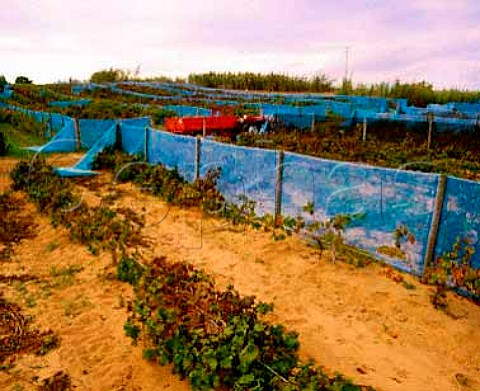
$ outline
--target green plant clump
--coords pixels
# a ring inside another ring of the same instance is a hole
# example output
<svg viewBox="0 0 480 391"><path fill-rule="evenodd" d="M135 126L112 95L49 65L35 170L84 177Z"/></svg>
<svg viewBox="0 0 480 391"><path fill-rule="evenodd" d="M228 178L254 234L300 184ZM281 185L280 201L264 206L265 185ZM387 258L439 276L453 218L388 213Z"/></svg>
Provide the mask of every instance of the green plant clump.
<svg viewBox="0 0 480 391"><path fill-rule="evenodd" d="M220 386L235 390L373 390L368 387L356 386L341 376L329 377L311 362L303 363L298 358L299 341L296 333L287 331L282 325L267 323L262 317L274 308L268 304L256 302L255 298L250 296L243 297L231 286L224 291L215 290L214 282L209 276L186 263L168 263L165 257L154 259L134 283L135 298L128 306L129 316L124 328L127 335L136 343L141 339L144 343L143 358L163 364L173 363L173 371L189 381L194 390L211 390ZM138 269L129 262L119 265L119 275L124 275L126 265L130 271Z"/></svg>
<svg viewBox="0 0 480 391"><path fill-rule="evenodd" d="M145 245L141 233L144 223L143 219L139 218L131 209L125 208L112 209L103 206L91 207L84 203L80 202L79 197L75 195L72 183L55 175L53 168L41 158L37 158L31 162L19 162L11 173L13 190L23 190L42 212L50 215L53 225L62 225L69 229L71 238L75 241L85 244L93 254L98 254L100 250L110 250L115 263L118 258L118 251L123 257L130 247Z"/></svg>

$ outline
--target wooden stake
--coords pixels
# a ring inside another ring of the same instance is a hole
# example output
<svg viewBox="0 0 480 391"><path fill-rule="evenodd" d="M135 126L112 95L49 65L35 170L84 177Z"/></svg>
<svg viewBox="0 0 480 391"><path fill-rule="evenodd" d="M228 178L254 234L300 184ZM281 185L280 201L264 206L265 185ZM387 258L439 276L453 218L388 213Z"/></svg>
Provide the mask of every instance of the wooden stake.
<svg viewBox="0 0 480 391"><path fill-rule="evenodd" d="M78 118L75 118L74 121L75 140L76 144L76 151L79 151L81 148L81 139L79 122Z"/></svg>
<svg viewBox="0 0 480 391"><path fill-rule="evenodd" d="M428 119L428 134L427 149L430 150L431 148L432 135L433 127L433 121L434 117L432 112L431 114L430 111L427 115Z"/></svg>
<svg viewBox="0 0 480 391"><path fill-rule="evenodd" d="M196 139L195 150L195 157L194 176L194 180L196 181L199 179L200 175L199 176L200 168L201 148L201 140L198 136Z"/></svg>
<svg viewBox="0 0 480 391"><path fill-rule="evenodd" d="M436 244L442 211L445 195L447 182L447 178L445 175L441 175L439 178L432 220L428 237L427 247L424 260L424 274L426 269L431 265L434 259L434 252Z"/></svg>
<svg viewBox="0 0 480 391"><path fill-rule="evenodd" d="M283 150L278 151L277 174L276 188L275 199L275 224L277 224L278 219L281 215L282 211L282 195L283 173L283 166L284 154Z"/></svg>
<svg viewBox="0 0 480 391"><path fill-rule="evenodd" d="M366 141L367 133L367 119L365 118L364 117L363 124L362 141L364 142Z"/></svg>

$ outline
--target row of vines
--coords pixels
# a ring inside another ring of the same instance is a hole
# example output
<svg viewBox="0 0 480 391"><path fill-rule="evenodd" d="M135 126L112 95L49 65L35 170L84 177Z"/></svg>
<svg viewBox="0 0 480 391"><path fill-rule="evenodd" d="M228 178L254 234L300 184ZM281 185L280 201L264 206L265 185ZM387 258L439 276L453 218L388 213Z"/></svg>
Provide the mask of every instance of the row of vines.
<svg viewBox="0 0 480 391"><path fill-rule="evenodd" d="M143 357L164 364L170 363L175 373L189 380L193 389L204 390L219 389L254 390L372 390L370 387L355 385L340 375L329 376L311 362L302 362L298 356L299 343L297 334L286 330L282 325L268 323L268 315L273 305L257 302L254 297L244 297L232 287L222 291L218 290L210 276L186 263L173 263L162 257L149 261L141 257L138 248L149 245L141 233L144 221L132 210L113 207L110 197L105 197L100 206L92 207L81 202L72 181L55 176L53 168L39 158L30 163L22 162L12 171L13 190L26 192L31 201L35 203L40 211L50 216L53 225L61 225L68 229L72 240L85 244L93 254L106 250L110 251L117 266L118 279L133 284L135 295L128 307L129 316L123 328L134 344L143 340ZM190 206L200 206L205 211L213 210L212 199L221 202L221 196L215 189L215 171L208 178L189 186L176 172L167 170L160 165L147 169L141 165L131 165L132 171L124 173L123 181L143 175L155 188L155 193L173 204L179 199L190 200Z"/></svg>

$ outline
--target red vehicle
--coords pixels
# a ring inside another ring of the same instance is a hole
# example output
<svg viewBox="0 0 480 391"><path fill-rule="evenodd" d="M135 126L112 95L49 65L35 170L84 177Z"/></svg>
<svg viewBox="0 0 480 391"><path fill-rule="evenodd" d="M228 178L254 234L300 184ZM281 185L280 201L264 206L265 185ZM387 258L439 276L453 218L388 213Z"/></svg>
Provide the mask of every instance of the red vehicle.
<svg viewBox="0 0 480 391"><path fill-rule="evenodd" d="M177 133L191 135L198 135L198 134L206 136L214 134L229 137L233 137L241 131L246 130L252 126L260 127L266 120L263 116L250 116L238 117L226 115L225 116L191 117L173 117L165 119L165 125L167 130L173 133Z"/></svg>

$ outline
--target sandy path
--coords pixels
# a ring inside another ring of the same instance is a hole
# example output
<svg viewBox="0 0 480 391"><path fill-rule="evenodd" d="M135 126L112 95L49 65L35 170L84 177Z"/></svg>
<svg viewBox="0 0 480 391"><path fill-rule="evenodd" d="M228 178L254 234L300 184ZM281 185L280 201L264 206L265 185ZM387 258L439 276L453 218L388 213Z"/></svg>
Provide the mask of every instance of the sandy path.
<svg viewBox="0 0 480 391"><path fill-rule="evenodd" d="M321 260L319 255L294 238L274 244L267 233L245 231L213 219L203 219L198 212L170 208L157 199L141 193L129 185L120 185L123 195L119 202L147 215L148 224L144 232L154 240L154 247L145 251L145 256L166 255L173 260L187 260L215 274L219 285L233 283L243 294L255 294L260 300L275 302L275 319L300 332L301 356L314 358L332 372L342 372L359 383L372 385L386 391L449 390L480 390L480 308L465 300L454 296L450 297L451 310L460 316L458 320L434 309L428 300L433 288L422 286L406 277L417 286L415 290L408 290L385 277L380 265L358 270L348 265ZM171 375L170 370L141 360L141 348L132 346L121 330L127 314L119 303L132 295L130 287L117 281L108 274L113 272L108 255L91 256L83 246L71 243L66 232L52 228L45 217L35 216L40 227L38 237L17 247L13 260L0 265L0 273L23 272L40 276L58 287L48 288L37 282L26 283L26 289L36 298L36 306L25 310L35 316L37 325L53 328L62 338L61 346L43 358L23 357L18 363L13 374L0 371L0 389L10 389L15 382L31 388L29 381L33 375L44 377L62 368L70 374L78 390L188 390L188 384ZM61 284L51 276L51 266L64 267L68 265L83 265L85 269L77 274L73 282ZM12 286L0 286L9 297L21 303L26 299ZM89 203L98 200L96 194L82 188ZM462 386L457 379L467 379L467 386ZM99 185L97 195L107 190ZM108 176L98 179L109 184Z"/></svg>

